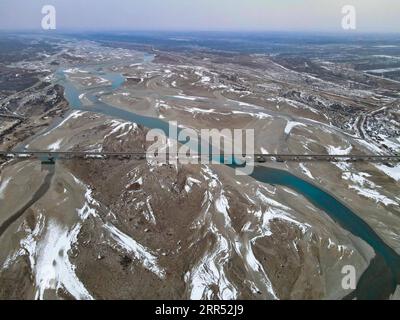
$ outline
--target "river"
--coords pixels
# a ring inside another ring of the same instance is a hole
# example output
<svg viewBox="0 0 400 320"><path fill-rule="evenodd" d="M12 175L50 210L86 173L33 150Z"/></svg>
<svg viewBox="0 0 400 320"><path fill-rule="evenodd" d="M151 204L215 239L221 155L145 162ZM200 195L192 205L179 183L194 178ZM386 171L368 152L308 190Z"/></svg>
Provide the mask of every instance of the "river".
<svg viewBox="0 0 400 320"><path fill-rule="evenodd" d="M287 187L301 194L311 203L322 210L344 229L368 243L375 251L375 256L366 270L358 281L357 289L345 298L349 299L387 299L395 290L400 283L400 256L380 238L370 226L355 213L333 196L321 188L294 175L287 171L270 168L263 166L256 166L252 176L255 180L265 183ZM136 123L151 129L157 128L162 130L168 135L168 123L160 119L140 115L114 107L99 100L95 93L98 88L84 91L79 91L68 79L60 69L56 74L58 78L58 82L66 89L64 94L72 109L94 112ZM111 81L112 85L105 89L111 92L119 88L126 81L121 74L90 69L94 73ZM83 92L91 101L94 106L83 106L79 98Z"/></svg>

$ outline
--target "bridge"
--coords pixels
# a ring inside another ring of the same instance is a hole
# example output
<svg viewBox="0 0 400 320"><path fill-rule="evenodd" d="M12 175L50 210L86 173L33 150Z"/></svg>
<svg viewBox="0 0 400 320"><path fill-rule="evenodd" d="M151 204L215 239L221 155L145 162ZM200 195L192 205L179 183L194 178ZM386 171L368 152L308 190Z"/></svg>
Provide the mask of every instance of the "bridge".
<svg viewBox="0 0 400 320"><path fill-rule="evenodd" d="M129 160L142 160L146 159L146 152L98 152L76 151L55 151L37 150L35 151L0 151L0 157L8 159L19 158L29 158L53 161L59 159L67 160L78 159L93 159L104 160L108 159ZM337 162L400 162L400 155L368 155L364 154L354 155L340 155L318 154L255 154L253 155L246 156L246 159L254 159L254 162L260 163L269 162L303 162L314 161ZM161 155L170 158L175 155L167 153ZM202 157L202 154L190 156L194 159ZM218 157L223 155L208 155ZM243 156L237 155L238 159ZM175 157L180 156L177 153Z"/></svg>

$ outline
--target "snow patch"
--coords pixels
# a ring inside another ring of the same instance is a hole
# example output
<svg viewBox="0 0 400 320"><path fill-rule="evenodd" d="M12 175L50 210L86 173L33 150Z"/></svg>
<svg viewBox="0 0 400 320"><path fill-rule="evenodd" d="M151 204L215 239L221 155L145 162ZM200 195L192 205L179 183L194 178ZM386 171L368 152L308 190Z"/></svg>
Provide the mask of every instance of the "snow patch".
<svg viewBox="0 0 400 320"><path fill-rule="evenodd" d="M329 146L328 145L327 150L329 154L330 155L347 155L351 152L352 148L351 144L348 148L344 149L340 147Z"/></svg>
<svg viewBox="0 0 400 320"><path fill-rule="evenodd" d="M299 165L303 173L311 179L315 179L314 178L311 173L309 169L307 168L306 167L302 162L300 165Z"/></svg>
<svg viewBox="0 0 400 320"><path fill-rule="evenodd" d="M4 192L8 185L11 180L11 177L9 177L7 178L2 181L1 180L0 189L0 199L4 199Z"/></svg>
<svg viewBox="0 0 400 320"><path fill-rule="evenodd" d="M156 274L159 278L164 279L166 274L164 269L158 266L158 260L154 253L149 250L121 231L113 225L109 223L104 224L104 228L110 232L111 236L117 243L121 248L131 254L142 263L145 268Z"/></svg>
<svg viewBox="0 0 400 320"><path fill-rule="evenodd" d="M288 121L288 123L287 123L285 128L284 131L286 135L289 135L294 127L301 126L305 127L306 125L302 123L293 121Z"/></svg>
<svg viewBox="0 0 400 320"><path fill-rule="evenodd" d="M75 274L75 266L70 263L68 256L68 252L71 248L72 244L76 242L80 229L80 225L76 225L71 231L57 224L54 220L49 220L44 239L38 243L35 252L36 257L34 266L35 274L35 280L37 288L36 299L44 299L45 291L49 289L55 290L60 289L64 289L68 292L75 298L79 300L92 300L93 298L86 289Z"/></svg>
<svg viewBox="0 0 400 320"><path fill-rule="evenodd" d="M392 178L397 181L400 181L400 165L394 166L396 167L391 167L381 164L379 165L375 165L380 171L384 172L384 173ZM0 193L1 195L1 191Z"/></svg>
<svg viewBox="0 0 400 320"><path fill-rule="evenodd" d="M49 145L47 146L49 147L47 147L49 151L56 151L60 149L60 146L63 140L64 139L58 139L57 141Z"/></svg>

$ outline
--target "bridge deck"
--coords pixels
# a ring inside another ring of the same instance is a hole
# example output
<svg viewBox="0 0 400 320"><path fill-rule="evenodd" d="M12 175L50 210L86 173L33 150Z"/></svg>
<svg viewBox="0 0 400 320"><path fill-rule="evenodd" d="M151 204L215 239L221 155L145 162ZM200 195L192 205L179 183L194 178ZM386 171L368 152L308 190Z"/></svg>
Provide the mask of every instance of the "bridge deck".
<svg viewBox="0 0 400 320"><path fill-rule="evenodd" d="M0 151L0 156L8 158L43 158L66 159L79 159L83 158L104 159L110 158L127 159L134 158L132 159L142 160L146 158L146 152L97 152L75 151L55 151L37 150L35 151ZM254 159L255 162L275 161L279 162L290 161L326 161L330 162L339 161L357 161L380 162L384 162L391 161L400 162L400 155L374 155L358 154L342 155L314 154L310 155L306 154L255 154L252 156L247 156L246 159ZM160 154L169 158L173 157L173 155L166 153L167 154ZM192 158L200 158L202 155L192 155ZM241 155L236 156L241 157Z"/></svg>

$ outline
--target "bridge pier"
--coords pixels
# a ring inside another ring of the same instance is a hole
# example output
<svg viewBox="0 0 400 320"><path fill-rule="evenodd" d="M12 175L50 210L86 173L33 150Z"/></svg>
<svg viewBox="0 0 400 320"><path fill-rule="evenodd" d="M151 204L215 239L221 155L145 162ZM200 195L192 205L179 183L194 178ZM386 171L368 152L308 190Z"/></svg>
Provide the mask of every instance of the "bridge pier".
<svg viewBox="0 0 400 320"><path fill-rule="evenodd" d="M50 156L43 158L41 161L42 168L44 166L52 165L55 165L55 158L53 156Z"/></svg>

